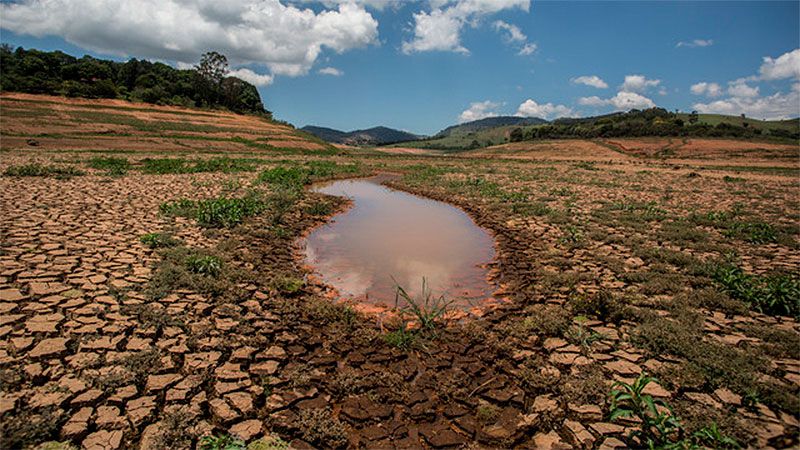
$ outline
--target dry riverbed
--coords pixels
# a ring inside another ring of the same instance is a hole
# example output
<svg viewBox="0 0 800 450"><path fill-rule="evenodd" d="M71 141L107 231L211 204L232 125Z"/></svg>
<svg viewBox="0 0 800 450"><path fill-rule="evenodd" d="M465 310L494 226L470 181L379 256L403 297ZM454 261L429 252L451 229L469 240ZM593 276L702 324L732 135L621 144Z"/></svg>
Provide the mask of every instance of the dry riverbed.
<svg viewBox="0 0 800 450"><path fill-rule="evenodd" d="M2 149L0 188L0 448L28 447L55 440L89 448L190 448L207 436L237 436L245 442L297 447L442 448L450 447L607 448L643 445L643 439L628 436L643 427L635 418L611 419L610 391L617 380L632 385L643 372L657 377L643 392L668 403L682 424L667 440L692 439L704 445L715 442L690 436L711 424L743 446L783 448L797 445L800 384L800 334L793 310L758 301L794 288L800 265L798 227L797 165L776 168L716 167L627 158L590 162L550 157L546 160L337 153L321 156L301 146L294 150L266 148L187 149L178 155L155 148L118 153L98 151L98 143L64 149L23 144L30 136ZM313 281L294 247L296 239L345 206L343 200L301 189L311 181L367 175L388 169L403 174L391 186L462 207L498 241L493 271L506 299L478 319L420 329L366 315L329 297L327 287ZM178 156L183 163L151 161Z"/></svg>

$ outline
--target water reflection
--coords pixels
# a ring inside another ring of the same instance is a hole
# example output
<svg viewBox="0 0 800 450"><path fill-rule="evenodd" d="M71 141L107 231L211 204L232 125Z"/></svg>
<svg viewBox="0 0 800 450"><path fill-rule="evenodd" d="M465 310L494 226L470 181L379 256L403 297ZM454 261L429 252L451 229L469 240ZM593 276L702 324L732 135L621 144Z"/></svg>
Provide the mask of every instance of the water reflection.
<svg viewBox="0 0 800 450"><path fill-rule="evenodd" d="M337 181L315 187L316 191L332 195L345 196L353 200L353 207L327 224L313 231L306 240L306 259L327 283L335 287L342 296L372 303L393 306L395 298L395 280L414 296L419 295L424 276L435 295L444 294L449 299L455 299L457 305L467 308L490 296L492 289L486 280L487 269L483 266L495 257L491 237L474 223L463 211L445 203L433 201L390 189L379 184L380 178Z"/></svg>

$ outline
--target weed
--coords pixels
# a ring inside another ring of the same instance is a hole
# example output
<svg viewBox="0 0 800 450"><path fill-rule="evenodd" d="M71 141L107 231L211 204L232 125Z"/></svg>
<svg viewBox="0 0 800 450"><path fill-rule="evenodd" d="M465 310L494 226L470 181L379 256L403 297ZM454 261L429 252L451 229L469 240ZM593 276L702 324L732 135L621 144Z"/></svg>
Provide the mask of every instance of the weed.
<svg viewBox="0 0 800 450"><path fill-rule="evenodd" d="M217 436L206 436L201 439L199 443L199 450L245 450L245 442L237 437L226 434Z"/></svg>
<svg viewBox="0 0 800 450"><path fill-rule="evenodd" d="M257 181L261 183L267 183L273 185L297 189L308 183L310 175L309 172L299 167L294 167L288 168L280 166L262 171L258 177Z"/></svg>
<svg viewBox="0 0 800 450"><path fill-rule="evenodd" d="M337 419L333 418L330 409L324 408L317 409L307 409L301 411L298 425L304 439L309 442L316 445L327 448L341 448L346 446L347 442L347 436L345 428Z"/></svg>
<svg viewBox="0 0 800 450"><path fill-rule="evenodd" d="M54 177L58 179L67 179L74 176L81 176L86 173L73 167L46 166L38 163L31 163L26 165L10 166L5 170L4 175L18 177Z"/></svg>
<svg viewBox="0 0 800 450"><path fill-rule="evenodd" d="M303 279L285 275L280 275L273 278L270 283L273 288L284 295L293 295L299 292L304 287L305 283Z"/></svg>
<svg viewBox="0 0 800 450"><path fill-rule="evenodd" d="M417 335L414 331L408 329L407 323L403 323L398 329L387 333L380 337L388 344L403 350L409 350L415 343Z"/></svg>
<svg viewBox="0 0 800 450"><path fill-rule="evenodd" d="M628 437L635 438L649 448L676 449L699 448L700 445L707 448L724 449L737 449L741 447L736 440L721 433L714 422L707 426L688 436L678 416L667 402L644 393L645 388L650 382L658 382L643 372L632 384L621 382L614 382L610 395L611 403L609 414L609 421L615 421L621 418L628 418L638 422L638 429L632 431Z"/></svg>
<svg viewBox="0 0 800 450"><path fill-rule="evenodd" d="M186 217L195 215L196 202L188 199L179 199L163 203L158 207L161 213L168 216L182 216Z"/></svg>
<svg viewBox="0 0 800 450"><path fill-rule="evenodd" d="M141 242L151 248L160 248L173 247L181 244L182 242L178 239L174 238L171 234L165 233L148 233L141 236L140 239Z"/></svg>
<svg viewBox="0 0 800 450"><path fill-rule="evenodd" d="M229 228L239 224L246 218L260 213L267 207L257 194L251 194L241 198L227 198L223 197L198 201L180 199L160 204L160 210L164 215L189 217L196 219L201 226L212 228L225 227Z"/></svg>
<svg viewBox="0 0 800 450"><path fill-rule="evenodd" d="M581 229L574 225L568 225L562 228L562 236L559 238L559 242L565 245L576 245L582 242L583 238L583 233Z"/></svg>
<svg viewBox="0 0 800 450"><path fill-rule="evenodd" d="M586 162L580 162L573 165L574 168L592 171L598 170L594 162L584 161Z"/></svg>
<svg viewBox="0 0 800 450"><path fill-rule="evenodd" d="M744 272L741 268L729 263L717 263L710 268L712 278L722 287L725 292L733 298L745 302L753 309L766 314L792 316L800 319L800 277L788 274L774 274L762 276L751 275Z"/></svg>
<svg viewBox="0 0 800 450"><path fill-rule="evenodd" d="M565 338L572 343L581 347L582 351L587 352L591 349L592 343L600 341L605 337L603 335L588 328L584 325L586 318L584 317L579 317L575 319L576 323L569 328L565 334Z"/></svg>
<svg viewBox="0 0 800 450"><path fill-rule="evenodd" d="M125 175L130 168L130 164L127 158L103 157L94 157L89 160L89 167L99 170L105 170L107 176L120 176Z"/></svg>
<svg viewBox="0 0 800 450"><path fill-rule="evenodd" d="M327 216L331 214L333 210L333 208L331 204L327 202L318 200L312 203L312 204L305 208L305 212L310 215L315 216Z"/></svg>
<svg viewBox="0 0 800 450"><path fill-rule="evenodd" d="M218 276L222 269L222 263L221 259L215 256L205 255L207 256L191 256L185 260L186 267L192 273L214 277Z"/></svg>
<svg viewBox="0 0 800 450"><path fill-rule="evenodd" d="M143 165L142 171L147 174L180 174L210 172L221 172L225 173L246 172L250 172L255 170L258 160L241 158L220 157L193 161L180 158L147 158L141 161Z"/></svg>
<svg viewBox="0 0 800 450"><path fill-rule="evenodd" d="M396 292L395 307L400 306L401 300L404 305L399 311L402 316L411 317L419 327L422 332L427 334L432 337L436 337L438 328L440 327L449 308L453 301L445 299L444 295L437 296L433 295L432 291L427 285L427 281L423 277L421 293L419 298L412 297L403 287L396 283Z"/></svg>
<svg viewBox="0 0 800 450"><path fill-rule="evenodd" d="M247 450L289 450L290 444L279 437L273 436L269 436L262 438L258 439L251 442L247 445Z"/></svg>
<svg viewBox="0 0 800 450"><path fill-rule="evenodd" d="M534 304L531 308L525 318L512 326L513 333L522 337L527 337L530 333L546 336L562 336L569 326L570 322L570 316L568 311L562 307L557 305Z"/></svg>
<svg viewBox="0 0 800 450"><path fill-rule="evenodd" d="M491 423L495 421L499 415L499 408L485 401L481 401L476 410L476 417L480 422L485 423Z"/></svg>
<svg viewBox="0 0 800 450"><path fill-rule="evenodd" d="M773 226L764 222L752 222L734 221L728 224L727 229L722 233L727 237L740 239L755 244L760 244L773 243L777 242L778 238L777 232Z"/></svg>

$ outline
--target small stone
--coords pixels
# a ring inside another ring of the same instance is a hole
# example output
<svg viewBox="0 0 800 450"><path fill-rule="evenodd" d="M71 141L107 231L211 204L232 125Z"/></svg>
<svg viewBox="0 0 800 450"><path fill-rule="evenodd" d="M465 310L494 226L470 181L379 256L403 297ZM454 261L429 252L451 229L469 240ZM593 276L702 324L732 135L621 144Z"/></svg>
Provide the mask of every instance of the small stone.
<svg viewBox="0 0 800 450"><path fill-rule="evenodd" d="M533 437L535 449L552 450L564 450L572 448L562 441L559 435L555 431L551 431L548 433L539 432Z"/></svg>
<svg viewBox="0 0 800 450"><path fill-rule="evenodd" d="M123 436L123 430L108 431L102 430L91 434L82 443L83 448L87 450L115 450L120 448Z"/></svg>

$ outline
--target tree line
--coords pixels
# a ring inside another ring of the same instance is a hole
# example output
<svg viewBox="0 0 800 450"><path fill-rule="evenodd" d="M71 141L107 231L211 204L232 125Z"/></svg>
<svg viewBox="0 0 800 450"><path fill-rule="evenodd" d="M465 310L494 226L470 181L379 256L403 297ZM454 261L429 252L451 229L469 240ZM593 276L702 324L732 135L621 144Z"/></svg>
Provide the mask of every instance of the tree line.
<svg viewBox="0 0 800 450"><path fill-rule="evenodd" d="M223 108L239 113L249 113L262 114L271 117L271 113L265 109L256 87L246 81L228 75L227 57L216 52L209 52L203 55L199 64L192 69L183 70L174 68L166 64L133 58L123 63L86 56L77 58L60 51L49 52L32 49L16 48L3 44L0 48L0 91L9 91L88 98L115 98L164 105L210 108Z"/></svg>
<svg viewBox="0 0 800 450"><path fill-rule="evenodd" d="M651 108L644 110L632 110L626 113L619 113L582 119L559 119L549 124L525 129L517 127L510 132L509 140L513 142L540 139L583 138L641 137L650 136L725 137L745 138L770 137L785 139L800 139L800 129L793 131L782 129L764 130L752 127L742 116L741 125L727 122L721 122L715 126L699 122L699 115L694 111L685 119L676 113L670 112L662 108Z"/></svg>

